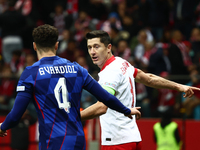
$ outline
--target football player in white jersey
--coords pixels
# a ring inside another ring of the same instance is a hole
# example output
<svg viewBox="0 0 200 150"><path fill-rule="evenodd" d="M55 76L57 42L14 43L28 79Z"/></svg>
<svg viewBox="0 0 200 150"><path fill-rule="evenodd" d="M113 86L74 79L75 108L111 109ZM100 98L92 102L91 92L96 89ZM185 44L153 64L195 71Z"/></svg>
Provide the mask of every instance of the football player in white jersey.
<svg viewBox="0 0 200 150"><path fill-rule="evenodd" d="M102 87L110 93L114 95L127 107L136 107L135 81L143 84L150 87L157 88L164 88L176 90L180 92L185 92L184 97L190 97L194 94L194 90L200 91L200 88L192 87L173 82L160 77L149 73L145 73L139 69L135 68L128 62L122 58L113 56L111 50L112 47L110 38L107 32L99 30L95 30L88 33L86 35L88 51L94 64L96 64L101 70L99 74L99 82ZM99 101L81 112L81 116L82 120L92 119L100 115L100 122L102 131L101 138L101 150L137 150L141 150L141 138L140 133L137 126L135 115L132 120L117 112L112 110Z"/></svg>

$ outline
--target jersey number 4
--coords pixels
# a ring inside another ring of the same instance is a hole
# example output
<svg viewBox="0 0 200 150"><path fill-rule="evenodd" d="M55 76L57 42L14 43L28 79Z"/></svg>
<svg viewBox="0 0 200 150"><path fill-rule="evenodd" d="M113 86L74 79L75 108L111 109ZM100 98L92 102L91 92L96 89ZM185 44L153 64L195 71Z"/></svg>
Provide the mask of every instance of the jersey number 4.
<svg viewBox="0 0 200 150"><path fill-rule="evenodd" d="M59 79L55 87L54 91L55 97L58 103L59 108L62 109L64 109L67 113L71 112L69 110L71 106L71 104L72 103L68 102L68 93L66 83L66 79L64 78L59 78Z"/></svg>

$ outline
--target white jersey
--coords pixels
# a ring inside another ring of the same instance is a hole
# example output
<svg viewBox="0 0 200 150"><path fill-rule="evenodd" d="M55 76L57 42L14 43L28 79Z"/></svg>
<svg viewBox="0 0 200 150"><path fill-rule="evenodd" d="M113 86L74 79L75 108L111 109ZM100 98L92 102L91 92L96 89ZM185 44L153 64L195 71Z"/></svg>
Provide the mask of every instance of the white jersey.
<svg viewBox="0 0 200 150"><path fill-rule="evenodd" d="M98 75L99 75L99 84L102 86L107 86L112 88L116 91L115 95L127 108L135 107L136 103L135 84L135 83L134 79L137 73L137 69L135 68L129 63L125 60L119 57L116 57L112 56L104 65L102 69ZM102 145L116 145L120 144L133 142L137 142L141 141L141 137L136 123L135 116L133 116L133 119L124 116L124 114L115 111L109 108L108 107L106 114L100 116L101 129L102 131L101 135Z"/></svg>

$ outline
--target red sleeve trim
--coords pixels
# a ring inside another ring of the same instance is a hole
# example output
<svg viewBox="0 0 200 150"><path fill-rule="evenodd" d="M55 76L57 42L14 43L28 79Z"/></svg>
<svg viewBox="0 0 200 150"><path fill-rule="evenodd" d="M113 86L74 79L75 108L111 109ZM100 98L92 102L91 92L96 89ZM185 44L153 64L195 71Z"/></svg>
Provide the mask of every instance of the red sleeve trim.
<svg viewBox="0 0 200 150"><path fill-rule="evenodd" d="M135 79L138 72L138 69L136 67L133 75L133 76Z"/></svg>

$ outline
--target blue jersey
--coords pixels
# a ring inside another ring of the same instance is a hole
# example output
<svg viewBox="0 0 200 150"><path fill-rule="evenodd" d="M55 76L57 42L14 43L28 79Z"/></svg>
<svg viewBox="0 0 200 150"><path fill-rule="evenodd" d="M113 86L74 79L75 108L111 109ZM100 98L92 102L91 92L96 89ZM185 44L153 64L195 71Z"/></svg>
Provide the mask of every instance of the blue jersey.
<svg viewBox="0 0 200 150"><path fill-rule="evenodd" d="M80 113L80 105L81 93L83 88L90 92L92 94L100 101L112 109L128 115L131 113L131 110L126 107L114 96L110 94L106 91L88 74L87 70L82 67L76 63L72 63L65 59L61 58L57 56L51 57L45 57L37 62L32 66L26 68L22 74L18 83L17 90L17 94L13 108L4 121L1 125L1 130L5 131L15 126L19 122L29 103L32 99L35 106L38 115L39 123L39 131L40 135L39 140L39 150L85 150L85 139L83 129L81 122Z"/></svg>
<svg viewBox="0 0 200 150"><path fill-rule="evenodd" d="M32 66L26 68L21 77L18 83L17 89L22 95L26 95L31 98L33 97L34 102L38 116L39 122L39 131L40 135L39 139L40 143L39 146L41 150L50 149L54 150L65 149L69 149L80 150L85 149L85 141L83 129L80 116L80 103L82 87L88 84L91 80L86 80L88 76L88 72L82 67L76 63L72 63L65 59L55 56L53 57L45 57L37 62Z"/></svg>

